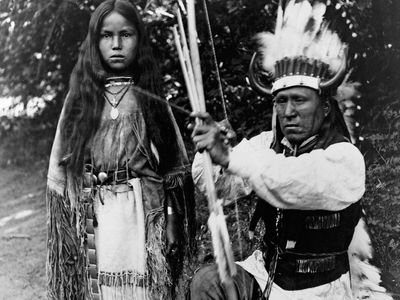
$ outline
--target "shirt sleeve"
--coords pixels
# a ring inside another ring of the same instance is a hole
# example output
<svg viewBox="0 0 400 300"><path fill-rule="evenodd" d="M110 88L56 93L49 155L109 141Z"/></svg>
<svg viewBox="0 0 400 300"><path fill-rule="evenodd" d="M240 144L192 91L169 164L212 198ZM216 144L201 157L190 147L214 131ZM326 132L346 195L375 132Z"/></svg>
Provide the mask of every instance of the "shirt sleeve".
<svg viewBox="0 0 400 300"><path fill-rule="evenodd" d="M246 196L250 194L252 190L246 180L234 174L225 171L222 167L217 165L213 165L213 173L215 185L217 196L220 199L225 199L224 204L227 205L233 201L242 197ZM203 162L203 155L200 153L196 153L193 161L192 168L192 175L195 186L204 194L206 193L206 187L204 175Z"/></svg>
<svg viewBox="0 0 400 300"><path fill-rule="evenodd" d="M275 207L285 209L316 210L320 209L334 211L343 209L361 198L365 190L365 163L362 155L354 145L345 142L334 144L325 149L317 149L297 157L286 157L282 154L278 154L266 146L265 139L261 135L249 140L244 140L233 149L230 155L228 171L247 180L257 195Z"/></svg>

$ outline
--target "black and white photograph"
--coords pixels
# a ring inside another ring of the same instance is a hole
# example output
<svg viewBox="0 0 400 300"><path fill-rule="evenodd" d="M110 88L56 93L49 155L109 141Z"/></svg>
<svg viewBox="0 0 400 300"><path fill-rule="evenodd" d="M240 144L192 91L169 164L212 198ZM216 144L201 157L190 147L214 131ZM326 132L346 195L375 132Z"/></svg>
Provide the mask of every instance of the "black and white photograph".
<svg viewBox="0 0 400 300"><path fill-rule="evenodd" d="M0 300L387 300L400 300L400 0L0 0Z"/></svg>

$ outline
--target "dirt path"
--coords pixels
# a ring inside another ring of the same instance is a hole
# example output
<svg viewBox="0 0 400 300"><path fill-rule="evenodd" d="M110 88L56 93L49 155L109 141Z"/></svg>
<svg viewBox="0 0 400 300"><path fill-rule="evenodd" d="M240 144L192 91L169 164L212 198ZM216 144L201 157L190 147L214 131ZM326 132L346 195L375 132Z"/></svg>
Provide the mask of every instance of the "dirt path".
<svg viewBox="0 0 400 300"><path fill-rule="evenodd" d="M45 267L46 245L46 216L45 193L45 178L43 170L27 171L20 169L4 168L0 168L0 300L34 300L45 299Z"/></svg>

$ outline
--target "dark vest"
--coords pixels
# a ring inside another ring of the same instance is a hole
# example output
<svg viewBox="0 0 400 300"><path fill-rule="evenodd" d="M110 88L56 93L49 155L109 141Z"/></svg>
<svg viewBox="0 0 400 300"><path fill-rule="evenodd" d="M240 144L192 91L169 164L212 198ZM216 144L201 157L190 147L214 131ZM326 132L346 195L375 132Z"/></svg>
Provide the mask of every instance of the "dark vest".
<svg viewBox="0 0 400 300"><path fill-rule="evenodd" d="M274 282L284 289L289 290L295 290L308 288L324 284L333 281L349 270L347 250L361 214L361 207L359 201L340 211L327 211L317 210L313 211L281 210L282 215L277 230L276 223L278 210L262 200L263 202L259 209L263 210L262 217L265 224L266 232L264 238L264 257L268 271L277 245L280 252L276 266Z"/></svg>
<svg viewBox="0 0 400 300"><path fill-rule="evenodd" d="M260 198L255 214L260 215L264 222L266 230L264 238L264 247L263 251L267 272L273 272L272 262L277 254L274 282L284 289L289 290L296 290L314 287L337 279L349 270L347 250L352 238L356 226L361 215L361 204L357 202L340 211L310 210L289 210L277 209ZM310 152L315 148L325 148L334 143L347 141L344 137L337 135L330 142L321 147L317 143L299 154Z"/></svg>

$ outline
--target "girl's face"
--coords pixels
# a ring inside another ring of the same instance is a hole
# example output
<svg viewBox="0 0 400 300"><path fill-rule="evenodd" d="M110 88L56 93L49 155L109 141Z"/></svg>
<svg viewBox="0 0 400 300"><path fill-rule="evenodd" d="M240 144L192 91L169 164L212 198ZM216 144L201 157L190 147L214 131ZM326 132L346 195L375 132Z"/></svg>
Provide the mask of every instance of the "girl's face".
<svg viewBox="0 0 400 300"><path fill-rule="evenodd" d="M132 64L136 56L138 41L138 34L135 26L120 14L113 11L104 18L100 31L99 49L104 62L111 70L113 72L117 74L124 74Z"/></svg>

